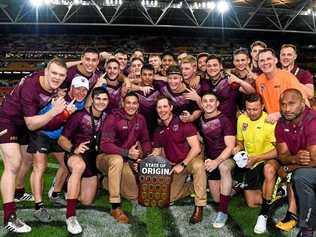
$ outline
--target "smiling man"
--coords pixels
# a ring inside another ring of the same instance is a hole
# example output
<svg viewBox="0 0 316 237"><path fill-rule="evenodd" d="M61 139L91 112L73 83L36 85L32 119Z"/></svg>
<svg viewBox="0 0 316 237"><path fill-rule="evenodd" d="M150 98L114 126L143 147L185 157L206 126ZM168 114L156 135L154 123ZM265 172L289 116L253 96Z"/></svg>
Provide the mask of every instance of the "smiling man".
<svg viewBox="0 0 316 237"><path fill-rule="evenodd" d="M151 144L145 119L142 115L138 113L139 105L139 101L138 97L135 93L131 92L123 97L122 109L113 110L104 123L101 131L102 133L100 146L103 153L97 157L97 166L99 170L106 174L108 178L103 180L104 187L109 190L109 200L112 206L111 215L120 223L128 223L128 217L121 208L121 196L131 200L137 200L138 196L138 188L135 177L129 163L137 163L141 159L151 152Z"/></svg>
<svg viewBox="0 0 316 237"><path fill-rule="evenodd" d="M80 64L72 66L68 69L67 76L66 80L64 82L61 87L67 89L69 89L71 84L72 79L76 76L79 75L86 77L89 81L89 86L92 90L97 80L101 75L101 72L97 69L99 62L100 58L99 55L99 51L95 48L91 48L89 47L84 50L82 54Z"/></svg>
<svg viewBox="0 0 316 237"><path fill-rule="evenodd" d="M66 108L66 103L63 98L56 100L51 110L38 116L38 111L56 96L57 90L66 78L67 70L66 64L61 59L55 58L49 62L43 73L35 73L22 79L21 81L6 98L1 108L0 117L0 148L3 154L4 170L1 179L1 190L4 213L4 224L6 229L12 232L21 233L30 232L31 228L16 217L16 207L14 201L15 180L21 161L20 145L27 144L27 140L25 140L25 135L29 130L34 131L44 126L57 115L61 113Z"/></svg>
<svg viewBox="0 0 316 237"><path fill-rule="evenodd" d="M313 237L313 232L316 228L316 192L316 135L316 112L305 106L303 97L300 91L296 89L287 89L280 95L280 103L282 118L278 121L275 132L276 136L278 156L281 162L284 166L282 167L283 173L287 174L289 172L293 171L292 181L294 182L294 191L297 199L299 212L298 212L300 231L297 236L300 237Z"/></svg>
<svg viewBox="0 0 316 237"><path fill-rule="evenodd" d="M280 94L287 89L291 88L295 88L301 91L304 97L307 98L303 85L300 83L294 75L286 71L277 68L277 64L278 60L274 50L270 48L267 48L260 51L258 58L258 64L263 73L256 79L256 89L258 93L262 96L264 102L265 108L268 114L267 120L272 122L276 122L280 117L280 107L278 102L280 98Z"/></svg>
<svg viewBox="0 0 316 237"><path fill-rule="evenodd" d="M295 62L297 58L297 49L295 45L291 44L284 44L281 46L280 55L280 62L283 70L285 70L292 73L292 74L296 76L300 83L304 85L305 92L310 99L314 96L314 85L313 76L310 72L299 67L298 66Z"/></svg>

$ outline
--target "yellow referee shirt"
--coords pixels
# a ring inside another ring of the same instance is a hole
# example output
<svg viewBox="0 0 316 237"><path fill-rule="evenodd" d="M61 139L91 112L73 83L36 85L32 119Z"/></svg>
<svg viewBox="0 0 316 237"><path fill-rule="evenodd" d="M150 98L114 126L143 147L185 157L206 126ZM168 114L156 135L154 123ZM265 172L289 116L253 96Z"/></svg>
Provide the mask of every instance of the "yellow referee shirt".
<svg viewBox="0 0 316 237"><path fill-rule="evenodd" d="M267 115L264 111L261 116L258 120L254 121L250 120L250 118L245 114L239 115L237 123L237 141L243 142L245 149L249 156L254 156L263 154L272 150L276 147L272 144L276 142L274 132L276 124L273 124L265 122Z"/></svg>

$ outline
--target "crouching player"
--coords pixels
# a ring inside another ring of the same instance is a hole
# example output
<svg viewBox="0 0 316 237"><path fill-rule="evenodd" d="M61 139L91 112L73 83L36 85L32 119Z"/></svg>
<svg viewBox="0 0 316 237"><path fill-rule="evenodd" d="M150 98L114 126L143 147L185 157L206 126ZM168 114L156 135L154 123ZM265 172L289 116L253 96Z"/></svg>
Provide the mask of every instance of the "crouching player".
<svg viewBox="0 0 316 237"><path fill-rule="evenodd" d="M206 204L206 174L203 161L200 154L201 150L200 143L198 137L197 130L192 123L184 123L178 117L173 114L173 107L167 97L160 97L157 101L156 110L163 124L154 132L153 145L154 149L152 154L156 156L161 155L162 150L164 150L166 159L168 159L174 166L172 170L173 174L170 193L170 202L186 197L195 191L195 209L190 219L190 223L194 224L201 222L203 214L203 208ZM191 183L186 183L185 181L188 174L193 175L193 187Z"/></svg>
<svg viewBox="0 0 316 237"><path fill-rule="evenodd" d="M262 98L257 94L250 94L245 97L246 113L241 115L238 119L237 126L237 144L233 151L233 155L242 150L247 151L248 159L245 172L243 174L245 178L246 185L244 192L245 199L249 207L257 207L261 205L261 209L254 229L255 234L261 234L266 232L267 226L268 212L270 208L273 190L276 180L277 172L279 165L275 158L277 157L277 152L275 146L275 138L274 134L275 124L273 124L266 122L267 114L263 110L264 106L263 105Z"/></svg>
<svg viewBox="0 0 316 237"><path fill-rule="evenodd" d="M76 217L76 206L78 198L83 205L90 205L95 197L97 186L97 180L96 157L98 153L99 137L101 125L106 115L105 110L109 102L109 98L107 90L103 88L98 87L93 89L92 94L92 106L88 109L75 113L67 123L61 136L58 141L58 144L68 153L65 157L65 162L71 173L68 182L66 218L67 230L72 234L78 234L82 232L82 228Z"/></svg>

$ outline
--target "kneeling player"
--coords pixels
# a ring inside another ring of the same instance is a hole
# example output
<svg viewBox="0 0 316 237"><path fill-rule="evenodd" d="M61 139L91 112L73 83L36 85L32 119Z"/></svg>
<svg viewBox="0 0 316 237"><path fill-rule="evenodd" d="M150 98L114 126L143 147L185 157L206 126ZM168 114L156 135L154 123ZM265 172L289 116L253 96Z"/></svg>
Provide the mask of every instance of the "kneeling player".
<svg viewBox="0 0 316 237"><path fill-rule="evenodd" d="M230 159L231 153L235 145L235 131L233 126L228 118L218 110L219 102L216 96L210 92L202 96L201 101L201 105L203 110L203 114L200 119L200 132L204 140L205 148L204 152L205 154L205 168L207 171L209 188L215 202L219 202L219 210L213 225L214 228L221 228L225 225L228 218L227 210L230 199L230 196L232 188L232 176L231 172L234 166L232 159Z"/></svg>
<svg viewBox="0 0 316 237"><path fill-rule="evenodd" d="M203 208L206 204L206 174L203 161L200 155L201 149L196 127L191 123L185 123L172 113L173 107L167 97L158 97L156 108L159 116L162 122L162 126L157 129L154 134L154 145L153 155L160 155L163 148L164 150L166 159L168 159L174 166L172 170L173 174L170 193L170 202L183 198L189 195L194 191L196 195L195 198L195 209L190 219L191 224L199 223L202 219L202 214ZM191 183L185 183L188 174L193 175L193 187Z"/></svg>
<svg viewBox="0 0 316 237"><path fill-rule="evenodd" d="M77 220L75 211L78 197L83 205L90 205L95 197L97 186L97 179L96 158L98 151L98 141L100 128L103 121L106 116L104 112L109 102L108 92L103 88L97 87L92 92L92 98L93 102L91 107L75 114L73 116L67 123L61 137L59 138L58 143L62 148L68 152L65 158L65 162L69 169L71 174L68 181L66 221L67 225L67 230L72 234L78 234L82 232L82 228Z"/></svg>
<svg viewBox="0 0 316 237"><path fill-rule="evenodd" d="M274 134L275 124L268 123L266 122L267 114L263 110L263 103L261 97L256 94L252 94L245 97L246 113L241 115L238 119L237 128L237 144L233 151L233 155L242 150L247 151L248 159L246 169L244 174L246 185L244 193L247 204L250 207L257 207L262 204L261 209L254 230L255 233L260 234L266 232L267 217L272 197L273 189L275 184L277 172L279 165L275 159L277 156L277 152L275 148L275 138Z"/></svg>

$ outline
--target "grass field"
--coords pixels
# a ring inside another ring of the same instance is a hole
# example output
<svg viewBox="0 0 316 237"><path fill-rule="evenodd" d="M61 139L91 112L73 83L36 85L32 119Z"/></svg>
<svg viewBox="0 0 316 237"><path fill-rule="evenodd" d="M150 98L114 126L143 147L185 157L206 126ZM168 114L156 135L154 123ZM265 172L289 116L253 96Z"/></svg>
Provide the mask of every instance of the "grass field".
<svg viewBox="0 0 316 237"><path fill-rule="evenodd" d="M259 236L253 233L253 229L259 210L258 208L248 208L245 204L243 198L239 195L233 197L229 207L230 217L229 221L226 227L220 230L214 230L211 226L211 221L215 214L215 206L210 199L208 206L205 210L202 223L195 225L189 225L188 221L193 210L193 199L189 198L179 201L169 208L164 209L154 208L145 208L126 200L123 201L123 208L129 215L131 224L125 225L116 223L110 215L110 206L107 200L108 196L105 190L100 190L94 204L91 208L86 208L80 207L77 214L80 221L84 228L83 236L106 236L104 237L113 236L125 237L129 236L144 237L156 237L173 236L171 237L186 236L191 237L196 236L200 237L207 236L221 236L225 237L234 236L250 236ZM45 188L44 201L54 219L49 225L40 223L32 217L32 213L34 204L25 202L17 204L18 210L18 215L22 217L33 228L32 232L22 236L32 237L69 236L64 220L65 216L65 209L54 209L48 200L47 195L48 190L56 171L56 168L48 168L45 177ZM273 227L273 223L269 223L269 232L260 236L264 237L271 236L295 236L296 230L289 233L283 233L277 230ZM274 216L281 217L287 208L284 206L277 210ZM0 236L17 236L15 235L6 233L1 229ZM25 189L30 190L28 181ZM3 164L0 163L0 170L3 170ZM51 159L50 162L55 162Z"/></svg>

